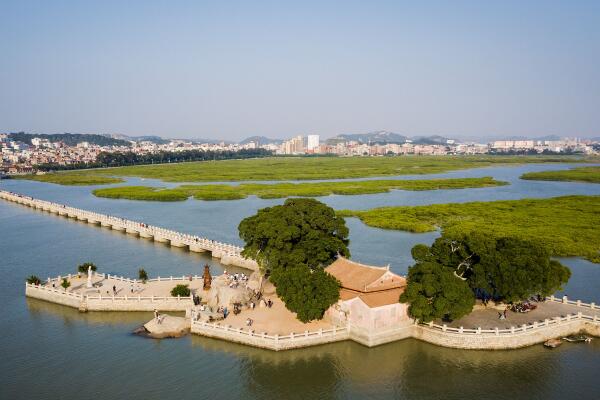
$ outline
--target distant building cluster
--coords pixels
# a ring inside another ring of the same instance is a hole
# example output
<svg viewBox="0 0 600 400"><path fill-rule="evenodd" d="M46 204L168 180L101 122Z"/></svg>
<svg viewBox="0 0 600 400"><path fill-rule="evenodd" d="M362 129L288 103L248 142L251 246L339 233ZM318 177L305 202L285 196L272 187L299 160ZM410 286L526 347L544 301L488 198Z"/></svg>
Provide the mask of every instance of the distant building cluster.
<svg viewBox="0 0 600 400"><path fill-rule="evenodd" d="M366 143L354 140L340 141L333 143L321 143L318 135L310 135L304 136L300 135L285 141L280 145L268 145L269 149L281 155L324 154L329 154L343 156L412 155L466 155L496 153L518 153L522 152L539 153L549 152L554 153L570 153L593 154L597 153L598 143L590 140L575 138L566 138L552 141L544 140L515 140L495 141L487 144L475 143L461 143L448 138L445 143L433 144L420 144L407 140L403 143Z"/></svg>
<svg viewBox="0 0 600 400"><path fill-rule="evenodd" d="M21 142L10 140L7 134L0 134L0 150L2 157L2 163L0 171L11 174L26 173L32 172L34 166L42 164L52 164L65 165L94 162L99 154L103 152L128 151L128 147L124 146L99 146L85 142L81 142L74 146L69 146L61 142L51 142L47 139L35 138L31 139L31 145Z"/></svg>
<svg viewBox="0 0 600 400"><path fill-rule="evenodd" d="M489 144L491 150L499 152L531 151L539 153L549 152L558 153L564 153L568 152L588 154L594 154L594 142L590 140L575 138L564 138L559 140L509 140L495 141Z"/></svg>
<svg viewBox="0 0 600 400"><path fill-rule="evenodd" d="M9 134L0 134L0 148L1 158L0 173L8 174L29 173L33 171L36 165L45 164L67 165L95 162L100 153L131 152L139 155L163 152L182 152L191 150L214 151L239 151L243 149L267 149L278 155L311 155L316 154L346 156L420 155L465 155L495 153L566 153L597 154L600 147L600 143L585 139L573 138L565 138L558 140L511 140L495 141L487 144L473 143L460 143L446 138L443 143L430 144L414 143L408 139L403 143L364 142L353 140L330 140L322 143L319 135L313 134L295 136L280 143L261 143L254 141L243 143L201 143L185 140L173 140L163 143L152 141L129 141L129 145L99 145L84 141L70 146L61 141L52 141L38 137L33 137L30 144L12 140Z"/></svg>

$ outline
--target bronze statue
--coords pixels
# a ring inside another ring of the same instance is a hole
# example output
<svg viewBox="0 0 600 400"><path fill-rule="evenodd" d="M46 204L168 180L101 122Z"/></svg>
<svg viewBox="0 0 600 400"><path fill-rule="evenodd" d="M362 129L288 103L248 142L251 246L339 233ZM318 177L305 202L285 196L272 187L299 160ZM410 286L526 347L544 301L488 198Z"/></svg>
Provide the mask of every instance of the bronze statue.
<svg viewBox="0 0 600 400"><path fill-rule="evenodd" d="M210 273L210 267L207 263L204 267L203 280L204 280L203 287L204 290L209 290L211 286L212 278L211 274Z"/></svg>

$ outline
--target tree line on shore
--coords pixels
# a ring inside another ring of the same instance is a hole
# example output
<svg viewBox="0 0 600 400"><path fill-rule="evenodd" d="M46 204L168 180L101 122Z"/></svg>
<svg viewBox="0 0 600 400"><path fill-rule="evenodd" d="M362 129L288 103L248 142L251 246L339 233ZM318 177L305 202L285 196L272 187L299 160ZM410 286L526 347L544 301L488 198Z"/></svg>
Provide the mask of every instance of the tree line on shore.
<svg viewBox="0 0 600 400"><path fill-rule="evenodd" d="M97 168L118 167L124 166L153 164L219 160L256 158L267 157L273 155L271 151L263 149L244 149L237 151L225 151L199 150L195 149L178 152L170 151L162 151L155 153L139 154L131 152L101 152L98 156L95 162L61 165L54 163L49 163L39 164L34 167L39 171L71 170Z"/></svg>

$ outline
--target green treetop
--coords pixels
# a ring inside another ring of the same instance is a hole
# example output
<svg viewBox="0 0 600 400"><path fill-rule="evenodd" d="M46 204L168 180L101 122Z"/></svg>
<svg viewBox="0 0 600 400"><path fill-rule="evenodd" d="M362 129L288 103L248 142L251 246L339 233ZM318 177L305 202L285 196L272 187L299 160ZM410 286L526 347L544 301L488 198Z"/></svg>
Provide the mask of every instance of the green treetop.
<svg viewBox="0 0 600 400"><path fill-rule="evenodd" d="M333 262L338 254L348 257L348 230L343 219L336 216L333 209L314 199L295 198L286 200L283 205L262 209L255 215L244 219L239 226L240 237L246 242L242 255L256 260L263 270L271 273L270 280L276 287L277 293L289 310L297 313L297 318L304 322L321 318L326 310L339 299L339 282L332 276L325 272L324 268Z"/></svg>
<svg viewBox="0 0 600 400"><path fill-rule="evenodd" d="M555 260L551 260L549 252L542 246L534 242L512 237L495 237L481 233L472 233L456 237L444 236L438 239L429 247L422 245L415 246L412 251L416 264L409 269L407 288L400 301L411 303L409 310L412 316L423 321L444 317L455 319L469 313L476 295L504 302L514 302L526 299L533 295L547 296L560 289L568 280L571 274L570 270Z"/></svg>
<svg viewBox="0 0 600 400"><path fill-rule="evenodd" d="M300 198L287 199L284 204L259 210L257 214L241 221L238 228L240 236L246 243L242 254L257 261L262 268L273 271L277 269L305 265L312 269L321 266L326 266L335 260L337 253L349 258L348 242L348 229L343 218L337 217L334 210L326 205L314 199Z"/></svg>

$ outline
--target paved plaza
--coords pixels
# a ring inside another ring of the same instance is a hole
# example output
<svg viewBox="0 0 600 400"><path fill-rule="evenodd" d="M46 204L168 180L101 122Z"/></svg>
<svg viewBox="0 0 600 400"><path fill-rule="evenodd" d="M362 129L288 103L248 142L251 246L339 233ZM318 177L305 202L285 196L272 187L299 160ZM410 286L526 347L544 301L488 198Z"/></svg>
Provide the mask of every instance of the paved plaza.
<svg viewBox="0 0 600 400"><path fill-rule="evenodd" d="M600 317L600 309L581 308L574 305L548 301L536 303L537 309L524 313L520 313L511 311L507 311L507 319L499 319L500 311L491 307L484 309L475 310L468 315L451 322L446 322L439 320L435 321L436 324L445 324L450 327L458 328L475 329L479 327L483 329L493 329L497 327L500 329L508 329L512 326L521 326L524 324L531 324L534 322L542 322L546 319L551 319L557 317L564 317L568 314L575 314L582 312L587 315Z"/></svg>
<svg viewBox="0 0 600 400"><path fill-rule="evenodd" d="M68 288L68 292L92 296L98 295L109 296L113 296L113 285L116 289L115 296L137 296L148 297L152 296L161 297L171 296L170 292L172 288L179 284L188 285L193 294L201 293L203 283L201 279L191 280L175 280L171 281L167 279L159 281L151 281L144 284L140 280L135 283L121 280L117 278L106 278L96 275L93 276L92 281L94 288L90 289L86 288L87 279L87 275L82 273L81 277L73 276L68 280L72 285ZM61 288L60 283L53 279L52 283L46 283L45 287L52 287Z"/></svg>

